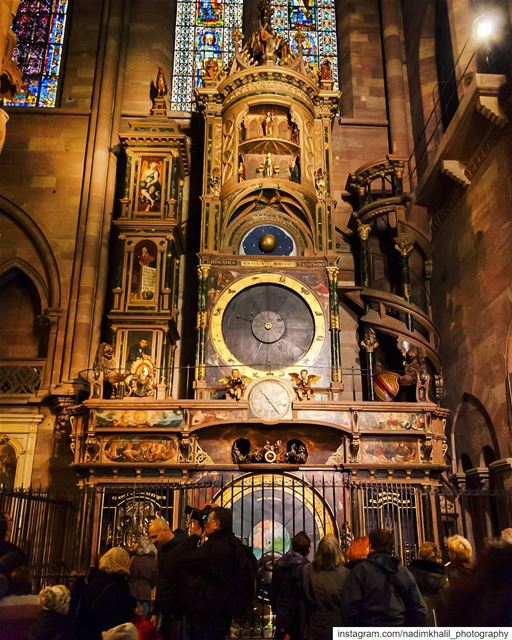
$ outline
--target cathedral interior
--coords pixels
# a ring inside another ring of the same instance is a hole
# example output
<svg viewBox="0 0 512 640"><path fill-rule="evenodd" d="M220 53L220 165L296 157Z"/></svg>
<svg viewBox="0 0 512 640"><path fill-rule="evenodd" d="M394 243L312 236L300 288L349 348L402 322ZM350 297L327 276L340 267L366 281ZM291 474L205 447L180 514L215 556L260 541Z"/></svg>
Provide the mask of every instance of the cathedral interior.
<svg viewBox="0 0 512 640"><path fill-rule="evenodd" d="M395 529L402 559L422 542L460 531L478 545L510 523L512 480L512 3L508 0L262 0L151 0L0 0L1 83L0 136L0 507L28 510L37 494L50 510L56 496L79 495L88 517L68 528L82 527L82 559L88 562L103 546L139 534L158 512L179 526L186 503L200 508L211 499L233 508L236 533L253 546L258 559L285 552L295 532L305 528L316 541L331 531L346 540L379 525ZM20 534L43 521L36 510ZM46 541L59 533L49 527Z"/></svg>

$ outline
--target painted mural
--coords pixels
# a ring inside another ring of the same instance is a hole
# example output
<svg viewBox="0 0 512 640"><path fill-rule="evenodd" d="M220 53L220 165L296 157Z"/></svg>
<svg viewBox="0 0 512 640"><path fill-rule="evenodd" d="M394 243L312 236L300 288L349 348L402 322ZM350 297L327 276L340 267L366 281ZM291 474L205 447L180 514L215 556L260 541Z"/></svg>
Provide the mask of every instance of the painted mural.
<svg viewBox="0 0 512 640"><path fill-rule="evenodd" d="M158 438L160 439L148 438L142 439L138 437L119 437L116 436L105 439L102 443L102 455L103 459L113 462L129 462L152 463L159 463L163 462L172 463L178 462L179 452L178 439L174 437Z"/></svg>
<svg viewBox="0 0 512 640"><path fill-rule="evenodd" d="M419 462L418 446L417 442L407 441L375 440L363 440L361 443L361 461L364 463L387 463L398 464Z"/></svg>
<svg viewBox="0 0 512 640"><path fill-rule="evenodd" d="M130 410L99 410L95 412L96 427L113 427L120 428L137 427L179 427L183 422L183 410L163 410L165 411L129 409Z"/></svg>
<svg viewBox="0 0 512 640"><path fill-rule="evenodd" d="M358 415L358 423L359 429L363 430L367 429L372 430L421 430L425 428L425 419L424 414L395 413L360 412Z"/></svg>

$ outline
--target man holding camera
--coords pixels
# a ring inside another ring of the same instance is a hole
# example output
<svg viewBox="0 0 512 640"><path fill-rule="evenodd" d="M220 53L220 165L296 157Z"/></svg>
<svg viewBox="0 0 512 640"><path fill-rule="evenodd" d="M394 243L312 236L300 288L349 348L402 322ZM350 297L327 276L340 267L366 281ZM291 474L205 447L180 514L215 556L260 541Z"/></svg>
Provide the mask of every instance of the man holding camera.
<svg viewBox="0 0 512 640"><path fill-rule="evenodd" d="M240 543L232 532L232 513L229 509L215 505L201 512L193 510L191 514L191 523L189 539L180 547L180 554L177 561L180 572L182 602L188 624L190 640L224 640L230 629L233 612L232 596L235 573L235 561L236 545Z"/></svg>

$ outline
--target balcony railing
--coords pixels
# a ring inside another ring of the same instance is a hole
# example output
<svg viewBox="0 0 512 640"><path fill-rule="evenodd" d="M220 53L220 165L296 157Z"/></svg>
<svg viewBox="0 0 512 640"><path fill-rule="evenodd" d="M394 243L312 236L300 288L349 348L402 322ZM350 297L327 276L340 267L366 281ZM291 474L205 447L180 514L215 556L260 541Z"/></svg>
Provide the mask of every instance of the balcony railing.
<svg viewBox="0 0 512 640"><path fill-rule="evenodd" d="M45 359L38 359L36 360L18 360L0 361L0 395L36 395L42 384Z"/></svg>

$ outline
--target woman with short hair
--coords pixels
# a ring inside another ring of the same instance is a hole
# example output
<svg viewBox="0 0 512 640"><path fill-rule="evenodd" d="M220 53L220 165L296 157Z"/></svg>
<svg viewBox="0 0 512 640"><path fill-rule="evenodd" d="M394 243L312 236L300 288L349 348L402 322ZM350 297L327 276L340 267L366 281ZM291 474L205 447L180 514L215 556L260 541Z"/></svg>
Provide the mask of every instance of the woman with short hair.
<svg viewBox="0 0 512 640"><path fill-rule="evenodd" d="M78 608L77 617L77 631L80 638L91 640L101 640L101 632L121 624L130 622L134 614L136 600L131 596L127 580L129 573L130 556L126 550L121 547L113 547L102 556L99 561L99 570L87 584L84 588Z"/></svg>
<svg viewBox="0 0 512 640"><path fill-rule="evenodd" d="M447 550L449 562L445 566L450 584L461 579L464 579L471 570L472 566L471 562L473 555L473 550L470 542L463 536L456 534L446 539Z"/></svg>
<svg viewBox="0 0 512 640"><path fill-rule="evenodd" d="M341 607L341 595L344 583L349 574L349 570L344 567L345 559L340 547L338 539L333 534L327 534L320 542L313 562L305 566L303 572L304 640L332 640L332 627L343 626L343 621Z"/></svg>

